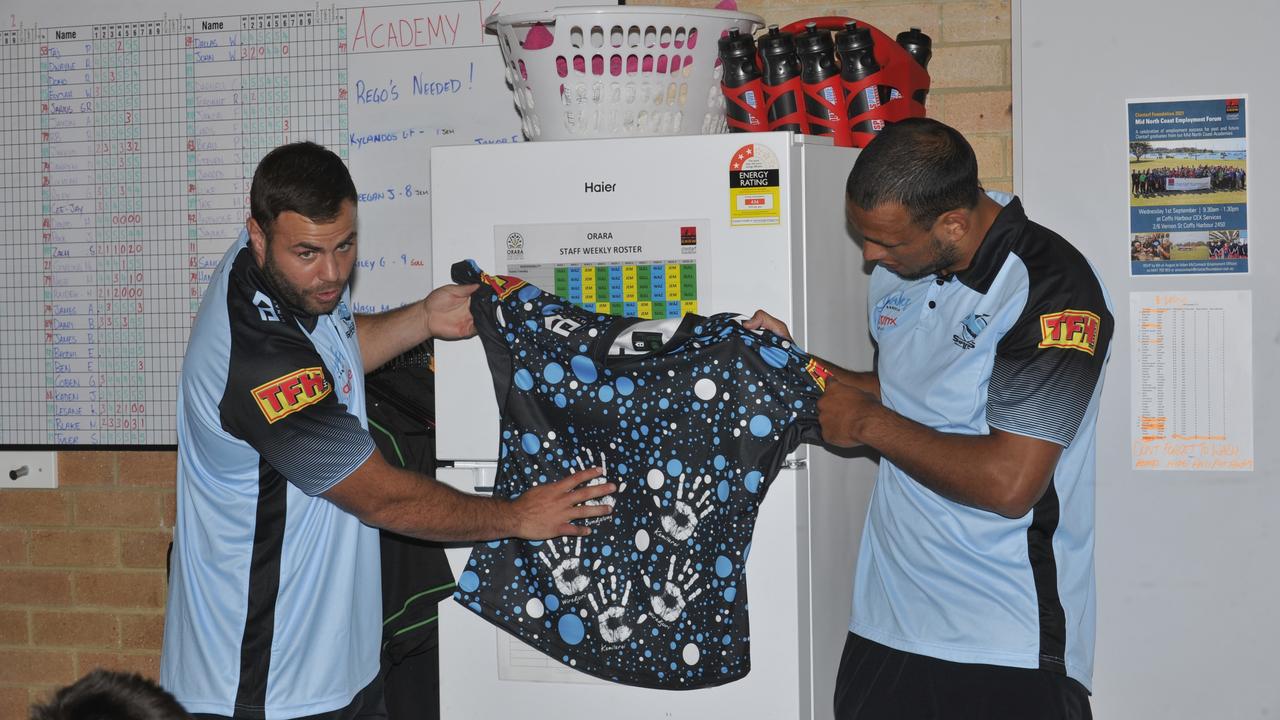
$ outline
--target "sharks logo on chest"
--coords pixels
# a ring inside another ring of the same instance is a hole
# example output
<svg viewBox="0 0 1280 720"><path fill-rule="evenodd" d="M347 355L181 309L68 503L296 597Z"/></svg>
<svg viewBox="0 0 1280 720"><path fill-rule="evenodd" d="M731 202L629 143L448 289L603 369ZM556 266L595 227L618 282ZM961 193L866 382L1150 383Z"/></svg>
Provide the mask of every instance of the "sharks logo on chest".
<svg viewBox="0 0 1280 720"><path fill-rule="evenodd" d="M976 345L977 336L987 327L990 318L989 314L972 313L960 322L960 331L952 337L953 343L965 350L973 349Z"/></svg>

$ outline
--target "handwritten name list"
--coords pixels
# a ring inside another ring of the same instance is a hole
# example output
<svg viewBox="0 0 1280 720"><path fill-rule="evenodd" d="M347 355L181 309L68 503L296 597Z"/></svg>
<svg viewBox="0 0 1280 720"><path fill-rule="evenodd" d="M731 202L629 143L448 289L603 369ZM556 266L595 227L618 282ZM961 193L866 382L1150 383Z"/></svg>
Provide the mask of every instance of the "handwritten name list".
<svg viewBox="0 0 1280 720"><path fill-rule="evenodd" d="M1170 293L1131 293L1130 300L1133 396L1132 457L1134 470L1248 471L1254 466L1251 347L1251 299L1248 290Z"/></svg>

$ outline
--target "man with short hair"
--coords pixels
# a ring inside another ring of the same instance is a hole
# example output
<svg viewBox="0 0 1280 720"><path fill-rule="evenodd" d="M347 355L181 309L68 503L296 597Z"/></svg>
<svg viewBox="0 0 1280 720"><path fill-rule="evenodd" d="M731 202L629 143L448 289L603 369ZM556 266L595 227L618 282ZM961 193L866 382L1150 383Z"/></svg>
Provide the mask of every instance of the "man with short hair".
<svg viewBox="0 0 1280 720"><path fill-rule="evenodd" d="M193 720L170 693L140 674L96 669L73 683L58 690L48 702L32 706L29 720Z"/></svg>
<svg viewBox="0 0 1280 720"><path fill-rule="evenodd" d="M366 430L364 374L430 338L457 339L475 334L468 303L475 286L443 286L420 301L384 314L355 316L350 309L349 282L356 258L356 191L346 167L335 154L311 142L278 147L263 158L253 177L247 233L222 257L201 303L184 360L178 403L178 503L172 571L162 655L161 683L198 717L341 719L384 716L378 678L381 623L379 528L430 540L540 539L590 533L571 521L607 514L608 504L582 505L614 490L612 483L578 487L601 474L594 468L534 488L516 500L471 496L384 461Z"/></svg>
<svg viewBox="0 0 1280 720"><path fill-rule="evenodd" d="M836 683L835 708L837 718L1088 718L1095 617L1093 550L1095 426L1104 368L1114 325L1107 295L1089 262L1060 236L1028 219L1016 197L981 191L973 149L957 131L932 119L909 119L889 126L861 152L847 181L846 214L862 238L864 259L876 265L869 285L869 320L877 352L877 370L862 373L836 368L818 405L824 440L836 446L868 445L882 456L862 538L854 581L853 616ZM746 325L786 334L786 325L761 311Z"/></svg>

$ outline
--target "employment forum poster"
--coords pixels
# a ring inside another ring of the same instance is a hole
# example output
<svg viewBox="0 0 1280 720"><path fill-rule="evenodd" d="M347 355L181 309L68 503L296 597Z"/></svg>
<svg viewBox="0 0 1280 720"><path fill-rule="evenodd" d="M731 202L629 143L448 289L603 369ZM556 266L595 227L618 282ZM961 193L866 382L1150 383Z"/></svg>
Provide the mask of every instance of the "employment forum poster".
<svg viewBox="0 0 1280 720"><path fill-rule="evenodd" d="M1169 275L1247 273L1249 252L1247 213L1247 168L1246 95L1129 100L1127 106L1130 226L1129 247L1131 275Z"/></svg>

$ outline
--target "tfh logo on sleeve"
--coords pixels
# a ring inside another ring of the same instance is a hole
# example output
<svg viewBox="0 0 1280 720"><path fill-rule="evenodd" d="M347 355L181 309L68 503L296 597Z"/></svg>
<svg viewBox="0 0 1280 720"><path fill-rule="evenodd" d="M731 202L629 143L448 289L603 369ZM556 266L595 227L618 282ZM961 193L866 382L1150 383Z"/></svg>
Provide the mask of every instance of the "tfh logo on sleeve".
<svg viewBox="0 0 1280 720"><path fill-rule="evenodd" d="M287 416L321 400L331 392L331 388L327 382L322 367L312 367L298 370L265 383L252 390L252 395L269 423L273 423Z"/></svg>
<svg viewBox="0 0 1280 720"><path fill-rule="evenodd" d="M1089 311L1069 309L1056 313L1040 315L1042 339L1038 346L1042 348L1057 347L1082 351L1092 356L1096 349L1100 326L1099 316Z"/></svg>

